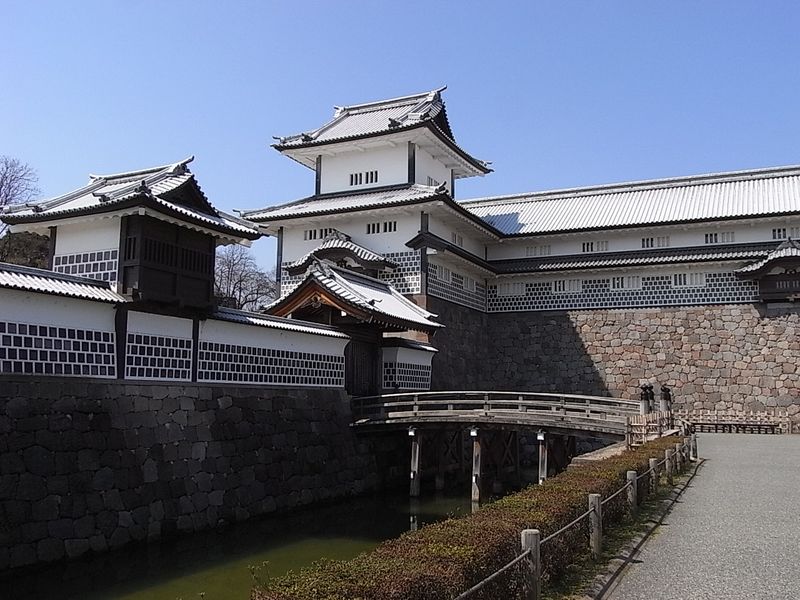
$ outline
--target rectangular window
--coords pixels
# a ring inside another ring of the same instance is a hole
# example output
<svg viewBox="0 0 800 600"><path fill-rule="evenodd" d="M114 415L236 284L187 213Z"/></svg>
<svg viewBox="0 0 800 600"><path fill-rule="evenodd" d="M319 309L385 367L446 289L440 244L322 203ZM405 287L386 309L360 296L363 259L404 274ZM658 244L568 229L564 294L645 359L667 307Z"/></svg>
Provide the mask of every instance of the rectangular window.
<svg viewBox="0 0 800 600"><path fill-rule="evenodd" d="M641 243L641 248L646 249L655 247L655 241L654 237L645 237L647 238L642 238Z"/></svg>
<svg viewBox="0 0 800 600"><path fill-rule="evenodd" d="M366 171L368 172L351 173L349 176L350 186L356 186L366 184L373 184L378 182L378 170Z"/></svg>
<svg viewBox="0 0 800 600"><path fill-rule="evenodd" d="M318 239L319 234L319 230L315 229L310 229L312 230L306 230L303 232L304 240L308 241L309 240L314 240Z"/></svg>
<svg viewBox="0 0 800 600"><path fill-rule="evenodd" d="M608 251L608 241L604 240L598 241L583 242L581 251L584 253L603 252Z"/></svg>
<svg viewBox="0 0 800 600"><path fill-rule="evenodd" d="M526 256L530 257L539 256L549 256L551 253L551 247L548 243L548 245L544 245L526 246Z"/></svg>
<svg viewBox="0 0 800 600"><path fill-rule="evenodd" d="M800 238L800 227L791 227L789 233L789 237L796 240L798 238Z"/></svg>
<svg viewBox="0 0 800 600"><path fill-rule="evenodd" d="M706 233L704 236L705 244L730 243L735 242L735 234L732 230L727 232L718 232Z"/></svg>
<svg viewBox="0 0 800 600"><path fill-rule="evenodd" d="M552 293L577 293L582 291L582 279L568 279L566 280L557 280L552 282Z"/></svg>
<svg viewBox="0 0 800 600"><path fill-rule="evenodd" d="M466 291L474 292L476 288L476 281L472 278L467 276L463 276L463 286Z"/></svg>
<svg viewBox="0 0 800 600"><path fill-rule="evenodd" d="M450 282L452 273L451 273L450 269L442 265L437 265L437 279L444 282Z"/></svg>
<svg viewBox="0 0 800 600"><path fill-rule="evenodd" d="M440 182L436 180L429 176L427 176L427 185L433 187L438 187L440 184Z"/></svg>
<svg viewBox="0 0 800 600"><path fill-rule="evenodd" d="M526 292L526 287L524 282L501 282L497 284L497 296L501 296L505 297L512 296L523 296Z"/></svg>
<svg viewBox="0 0 800 600"><path fill-rule="evenodd" d="M375 234L380 233L380 223L368 223L367 226L366 233L369 234Z"/></svg>
<svg viewBox="0 0 800 600"><path fill-rule="evenodd" d="M705 273L677 273L673 275L673 287L704 287L706 284L706 278Z"/></svg>
<svg viewBox="0 0 800 600"><path fill-rule="evenodd" d="M618 276L611 279L611 288L615 290L632 289L641 289L641 276Z"/></svg>
<svg viewBox="0 0 800 600"><path fill-rule="evenodd" d="M451 232L451 239L452 243L460 247L463 247L463 239L462 235L457 233L458 232Z"/></svg>
<svg viewBox="0 0 800 600"><path fill-rule="evenodd" d="M397 222L395 221L391 221L387 222L383 222L383 231L384 233L395 232L397 229Z"/></svg>
<svg viewBox="0 0 800 600"><path fill-rule="evenodd" d="M772 228L772 240L781 240L787 238L787 232L785 227L778 228Z"/></svg>

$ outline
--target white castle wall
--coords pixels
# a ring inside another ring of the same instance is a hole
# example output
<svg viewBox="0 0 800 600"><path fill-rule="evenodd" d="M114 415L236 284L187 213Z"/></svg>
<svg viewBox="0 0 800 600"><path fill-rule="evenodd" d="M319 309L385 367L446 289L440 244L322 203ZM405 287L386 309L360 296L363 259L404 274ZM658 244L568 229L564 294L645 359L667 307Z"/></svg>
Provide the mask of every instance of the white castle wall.
<svg viewBox="0 0 800 600"><path fill-rule="evenodd" d="M338 154L334 156L323 156L322 160L321 193L329 193L343 191L355 191L375 187L406 183L408 179L407 145L399 144L393 147L389 146L378 148L373 148L366 152L355 151ZM350 186L350 174L378 170L378 181L372 184L365 184L354 186Z"/></svg>

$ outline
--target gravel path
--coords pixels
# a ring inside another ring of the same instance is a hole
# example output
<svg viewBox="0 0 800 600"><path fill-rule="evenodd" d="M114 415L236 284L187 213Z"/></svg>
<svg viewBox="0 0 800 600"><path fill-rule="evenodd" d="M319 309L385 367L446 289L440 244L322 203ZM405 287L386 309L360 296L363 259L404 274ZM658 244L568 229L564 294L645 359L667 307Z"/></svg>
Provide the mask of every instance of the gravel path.
<svg viewBox="0 0 800 600"><path fill-rule="evenodd" d="M712 600L745 599L796 600L800 598L800 435L699 434L698 439L699 455L708 460L662 525L645 545L607 600Z"/></svg>

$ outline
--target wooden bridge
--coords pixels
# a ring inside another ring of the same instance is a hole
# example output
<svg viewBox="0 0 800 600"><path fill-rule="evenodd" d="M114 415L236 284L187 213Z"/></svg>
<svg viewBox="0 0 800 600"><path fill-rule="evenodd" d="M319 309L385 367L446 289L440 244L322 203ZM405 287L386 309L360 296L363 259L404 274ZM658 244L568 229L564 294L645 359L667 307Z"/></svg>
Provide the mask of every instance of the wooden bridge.
<svg viewBox="0 0 800 600"><path fill-rule="evenodd" d="M436 432L433 441L437 447L436 484L438 489L443 487L444 472L453 465L465 464L463 435L467 431L472 442L472 500L479 501L486 460L499 471L519 468L519 432L535 433L538 442L539 480L547 478L549 456L557 469L564 468L574 453L575 437L590 437L626 441L629 446L666 433L672 426L671 414L667 411L648 413L641 402L585 395L521 392L479 391L443 391L392 394L353 399L354 427L363 431L373 431L407 429L411 442L410 492L413 497L419 495L422 469L421 448L423 432Z"/></svg>

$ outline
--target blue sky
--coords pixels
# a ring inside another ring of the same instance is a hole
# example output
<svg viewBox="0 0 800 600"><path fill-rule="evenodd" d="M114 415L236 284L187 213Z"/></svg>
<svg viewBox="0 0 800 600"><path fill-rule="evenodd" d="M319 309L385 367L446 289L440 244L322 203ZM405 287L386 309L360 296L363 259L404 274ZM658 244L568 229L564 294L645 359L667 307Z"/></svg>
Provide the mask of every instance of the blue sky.
<svg viewBox="0 0 800 600"><path fill-rule="evenodd" d="M194 153L193 170L211 201L224 210L272 205L311 194L314 174L270 149L271 137L313 128L330 118L334 104L350 104L418 92L446 84L448 114L458 142L477 157L494 162L495 174L459 183L456 194L464 198L611 182L800 163L800 2L469 2L285 2L229 1L121 2L0 0L2 79L0 90L0 154L14 155L38 170L43 196L57 195L84 184L88 173L114 172L169 163ZM254 247L263 266L274 265L274 242L262 239Z"/></svg>

